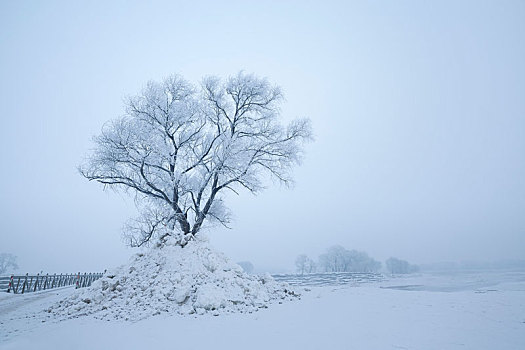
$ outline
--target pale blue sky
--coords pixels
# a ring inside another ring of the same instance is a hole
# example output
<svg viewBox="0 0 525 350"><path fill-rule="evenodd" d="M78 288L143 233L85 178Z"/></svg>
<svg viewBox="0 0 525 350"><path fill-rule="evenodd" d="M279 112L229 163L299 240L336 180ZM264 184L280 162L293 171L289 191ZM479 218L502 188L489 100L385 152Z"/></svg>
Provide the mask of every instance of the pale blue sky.
<svg viewBox="0 0 525 350"><path fill-rule="evenodd" d="M282 111L286 118L311 117L317 141L308 146L304 165L296 169L296 185L292 190L274 186L256 198L247 194L229 200L236 218L231 231L220 229L208 232L213 243L235 260L249 260L261 269L292 268L295 256L303 252L315 257L333 243L364 251L382 261L392 255L418 263L447 260L493 260L507 257L525 259L525 3L521 1L400 1L391 2L307 1L252 2L248 1L195 2L157 1L68 2L0 1L0 154L2 161L0 176L0 252L14 252L23 271L98 270L125 262L130 252L119 239L122 223L135 213L132 202L83 179L75 169L91 146L91 137L99 132L104 122L123 114L122 98L138 91L147 81L178 73L195 82L207 74L228 76L242 69L266 77L283 87L287 100Z"/></svg>

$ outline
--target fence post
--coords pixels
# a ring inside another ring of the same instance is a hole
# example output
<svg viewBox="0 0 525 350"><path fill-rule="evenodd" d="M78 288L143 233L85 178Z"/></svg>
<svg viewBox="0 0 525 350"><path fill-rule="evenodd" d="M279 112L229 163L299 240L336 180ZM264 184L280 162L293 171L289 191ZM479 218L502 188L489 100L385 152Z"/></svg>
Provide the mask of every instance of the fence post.
<svg viewBox="0 0 525 350"><path fill-rule="evenodd" d="M36 280L33 288L33 292L35 292L37 288L39 280L39 272L36 277Z"/></svg>
<svg viewBox="0 0 525 350"><path fill-rule="evenodd" d="M28 273L26 273L22 289L22 292L21 293L23 294L25 290L27 283L28 277Z"/></svg>
<svg viewBox="0 0 525 350"><path fill-rule="evenodd" d="M10 292L13 287L13 285L14 275L11 275L10 280L7 291L7 293L11 293Z"/></svg>
<svg viewBox="0 0 525 350"><path fill-rule="evenodd" d="M80 288L80 272L78 272L76 282L76 289Z"/></svg>
<svg viewBox="0 0 525 350"><path fill-rule="evenodd" d="M48 274L47 272L44 280L44 285L43 290L46 290L48 279Z"/></svg>
<svg viewBox="0 0 525 350"><path fill-rule="evenodd" d="M20 280L21 277L19 276L17 280L17 284L15 288L14 289L14 293L17 294L19 286Z"/></svg>

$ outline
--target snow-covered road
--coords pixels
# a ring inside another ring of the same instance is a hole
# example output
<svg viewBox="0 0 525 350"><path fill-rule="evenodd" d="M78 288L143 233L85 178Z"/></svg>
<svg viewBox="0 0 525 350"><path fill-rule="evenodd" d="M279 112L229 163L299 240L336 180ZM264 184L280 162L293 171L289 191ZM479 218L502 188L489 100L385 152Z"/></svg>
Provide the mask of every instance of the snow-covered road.
<svg viewBox="0 0 525 350"><path fill-rule="evenodd" d="M20 334L25 334L36 328L40 328L42 324L49 320L51 321L50 317L43 312L43 310L59 300L67 296L76 290L73 286L53 289L32 293L22 294L0 293L0 346L4 342Z"/></svg>
<svg viewBox="0 0 525 350"><path fill-rule="evenodd" d="M388 280L371 284L315 287L303 292L301 300L279 304L252 314L232 314L215 317L207 315L197 316L161 315L137 322L115 321L108 322L86 317L57 322L48 318L41 310L73 290L65 289L42 295L2 296L0 300L0 349L145 349L380 349L525 349L525 283L522 275L515 278L477 275L468 277L416 276ZM477 282L474 288L450 288L454 285L467 285ZM439 285L450 287L442 292Z"/></svg>

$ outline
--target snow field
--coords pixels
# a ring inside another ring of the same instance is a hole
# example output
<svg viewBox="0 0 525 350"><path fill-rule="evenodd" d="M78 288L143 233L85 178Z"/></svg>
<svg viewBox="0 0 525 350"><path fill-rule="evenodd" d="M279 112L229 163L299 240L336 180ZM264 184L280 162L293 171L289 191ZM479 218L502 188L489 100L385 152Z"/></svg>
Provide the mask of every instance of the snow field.
<svg viewBox="0 0 525 350"><path fill-rule="evenodd" d="M399 349L428 350L449 349L504 350L525 349L525 272L487 272L447 274L424 274L380 279L342 285L297 286L294 294L285 286L268 277L245 276L237 266L202 242L181 249L174 246L151 250L148 256L138 254L128 264L108 274L88 289L65 288L21 295L0 294L0 349L151 349L299 349ZM339 282L348 280L339 276L335 280ZM323 280L333 283L332 277ZM293 297L300 292L301 298Z"/></svg>
<svg viewBox="0 0 525 350"><path fill-rule="evenodd" d="M19 331L0 342L0 349L104 349L108 348L131 349L178 349L331 349L414 349L436 350L441 349L489 349L508 350L525 348L525 282L514 282L491 287L490 290L464 290L452 292L412 291L384 288L382 283L357 286L334 286L315 287L304 290L301 299L290 303L274 304L269 308L253 313L228 313L215 317L211 314L184 316L164 313L135 322L120 320L104 321L91 316L81 317L59 322L53 319L43 323L39 320L27 319L25 323L18 322ZM424 276L395 280L392 284L405 283L419 285L426 280ZM12 333L12 323L3 323L2 329Z"/></svg>

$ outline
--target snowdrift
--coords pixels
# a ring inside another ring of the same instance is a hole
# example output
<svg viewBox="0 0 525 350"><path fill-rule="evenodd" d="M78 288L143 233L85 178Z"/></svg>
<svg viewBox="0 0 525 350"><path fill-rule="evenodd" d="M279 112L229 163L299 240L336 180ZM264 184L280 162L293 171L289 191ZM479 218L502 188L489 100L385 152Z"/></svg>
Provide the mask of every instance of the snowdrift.
<svg viewBox="0 0 525 350"><path fill-rule="evenodd" d="M205 238L189 242L184 248L168 243L160 247L151 248L148 252L134 255L128 264L108 272L88 288L80 289L70 297L59 302L46 311L61 317L67 318L90 315L100 319L114 319L137 320L162 313L195 314L203 314L210 313L214 315L233 312L253 312L266 307L274 301L291 300L299 296L286 284L278 283L269 275L261 276L249 275L243 272L242 268L220 253L211 248Z"/></svg>

